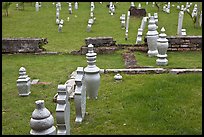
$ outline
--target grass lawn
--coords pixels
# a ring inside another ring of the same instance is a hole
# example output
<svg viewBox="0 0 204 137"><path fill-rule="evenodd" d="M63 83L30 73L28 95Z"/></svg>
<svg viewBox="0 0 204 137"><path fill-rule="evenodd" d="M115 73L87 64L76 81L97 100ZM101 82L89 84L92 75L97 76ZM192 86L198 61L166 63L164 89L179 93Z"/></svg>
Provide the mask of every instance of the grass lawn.
<svg viewBox="0 0 204 137"><path fill-rule="evenodd" d="M113 78L115 74L101 74L101 83L99 89L98 100L87 100L87 105L86 110L88 113L81 125L75 124L75 111L74 100L70 100L71 110L70 122L72 135L82 134L130 134L139 135L150 134L191 135L198 135L202 134L202 74L182 74L178 75L172 74L149 74L129 75L121 72L123 78L122 82L115 82ZM85 55L54 55L12 54L2 54L2 135L27 135L30 131L30 126L29 124L32 112L35 108L35 101L41 99L45 100L45 105L51 112L55 120L56 127L56 105L53 101L53 97L57 92L57 86L64 83L69 79L69 75L78 67L86 67L87 64ZM90 2L79 2L79 7L78 11L74 10L72 15L68 14L68 4L62 1L62 9L59 16L65 20L62 32L58 34L58 28L55 22L55 6L50 2L42 2L42 7L39 12L35 12L34 3L25 3L25 11L16 11L14 1L9 9L9 17L2 16L2 37L39 37L48 38L48 44L44 46L48 51L69 52L73 50L79 50L81 46L85 45L84 39L88 37L107 36L112 36L117 43L134 44L136 39L137 30L141 23L141 18L137 18L131 17L129 27L129 39L125 42L125 30L120 29L120 24L119 17L128 10L131 2L119 2L116 6L116 14L112 16L108 14L107 2L103 2L102 6L96 1L94 13L96 17L96 22L92 28L92 32L88 33L86 30L90 9ZM169 64L163 68L202 68L202 51L189 51L185 52L167 52ZM16 82L18 78L18 71L21 66L25 67L28 76L32 79L38 79L42 82L51 82L51 85L31 85L31 94L27 97L19 97ZM122 56L122 49L112 54L97 55L97 60L96 64L100 69L125 68ZM158 32L161 27L165 27L167 35L175 35L177 30L178 12L175 7L172 7L171 14L167 14L162 11L158 12L159 20ZM149 58L145 52L135 52L136 59L139 66L152 66L156 67L156 57ZM202 28L196 29L189 16L185 14L183 25L187 30L187 35L202 35ZM157 11L157 7L153 8L143 2L141 7L145 7L147 12L153 13ZM68 16L70 17L70 22L66 20ZM136 7L140 2L135 2ZM176 5L178 2L171 2ZM198 3L202 6L202 2Z"/></svg>
<svg viewBox="0 0 204 137"><path fill-rule="evenodd" d="M60 12L60 18L64 20L64 25L62 29L63 33L58 33L58 27L55 22L56 14L56 9L52 2L43 2L42 7L39 12L35 12L34 2L32 7L30 3L25 3L25 11L16 11L15 7L15 3L14 1L9 10L9 17L2 16L2 37L33 37L48 38L48 44L44 46L48 51L70 52L73 50L79 50L81 46L85 45L84 39L88 37L109 36L113 37L116 42L120 44L135 44L136 40L137 32L143 18L130 17L129 26L128 40L125 42L125 30L120 28L120 22L119 18L124 12L127 17L127 11L130 5L130 2L119 2L116 6L116 13L113 17L108 13L108 9L106 6L109 2L104 2L101 5L99 2L95 2L95 7L94 14L96 18L96 22L92 27L92 32L86 32L88 21L90 14L90 2L79 2L79 8L76 12L73 5L73 14L70 15L68 12L68 5L66 2L62 2L62 9ZM179 11L177 10L175 5L175 7L171 7L171 14L164 13L162 10L158 12L159 25L158 26L158 33L163 26L166 31L164 32L168 35L176 35L177 30L178 16ZM188 14L184 14L183 28L187 28L187 35L202 35L202 28L194 28L193 22ZM153 16L153 13L157 12L157 8L150 5L146 5L144 1L140 4L145 8L147 13L151 13ZM143 35L147 33L147 27L146 25ZM67 17L69 17L71 21L67 22ZM135 4L137 7L139 2L135 2ZM202 4L198 3L201 8L202 10ZM171 3L177 5L177 2L173 2ZM191 6L191 12L193 7Z"/></svg>

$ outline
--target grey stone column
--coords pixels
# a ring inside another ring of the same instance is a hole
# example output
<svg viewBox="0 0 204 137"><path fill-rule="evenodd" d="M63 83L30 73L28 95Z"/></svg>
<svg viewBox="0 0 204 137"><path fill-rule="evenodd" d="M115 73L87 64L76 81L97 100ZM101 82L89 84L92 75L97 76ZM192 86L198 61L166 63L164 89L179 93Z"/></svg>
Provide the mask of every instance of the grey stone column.
<svg viewBox="0 0 204 137"><path fill-rule="evenodd" d="M70 135L70 104L68 100L69 94L68 96L67 86L65 85L58 85L58 94L57 98L56 113L57 130L57 135Z"/></svg>
<svg viewBox="0 0 204 137"><path fill-rule="evenodd" d="M17 82L17 89L18 87L19 96L28 96L31 92L30 93L31 82L30 78L29 78L27 74L26 76L26 69L23 67L22 66L19 70L19 76Z"/></svg>
<svg viewBox="0 0 204 137"><path fill-rule="evenodd" d="M76 117L75 122L77 123L81 123L83 120L85 116L86 110L86 85L84 81L84 76L83 67L78 67L77 70L77 75L75 79L76 86L75 91L74 99L76 112Z"/></svg>
<svg viewBox="0 0 204 137"><path fill-rule="evenodd" d="M36 10L37 13L39 10L39 2L36 2L35 6Z"/></svg>
<svg viewBox="0 0 204 137"><path fill-rule="evenodd" d="M84 69L85 73L85 79L87 94L88 98L92 98L97 99L99 86L100 84L100 75L99 73L100 69L95 65L96 59L96 55L98 54L94 53L93 49L93 45L91 44L90 44L88 46L88 53L86 55L88 66Z"/></svg>
<svg viewBox="0 0 204 137"><path fill-rule="evenodd" d="M155 23L154 17L152 15L149 20L148 31L146 35L147 35L146 38L147 36L148 51L148 55L149 57L156 56L158 54L157 45L158 33L156 29L157 29L157 27Z"/></svg>
<svg viewBox="0 0 204 137"><path fill-rule="evenodd" d="M34 103L36 104L36 108L32 113L32 115L30 121L30 128L31 126L30 134L33 135L56 135L56 128L52 125L54 125L54 119L50 112L46 107L45 109L44 100L38 100Z"/></svg>

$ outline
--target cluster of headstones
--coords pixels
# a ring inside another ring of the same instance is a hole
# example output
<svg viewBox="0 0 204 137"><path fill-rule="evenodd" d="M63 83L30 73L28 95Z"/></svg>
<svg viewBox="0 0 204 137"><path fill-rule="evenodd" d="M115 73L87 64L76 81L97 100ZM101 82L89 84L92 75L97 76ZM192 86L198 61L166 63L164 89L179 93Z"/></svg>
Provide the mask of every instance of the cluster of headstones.
<svg viewBox="0 0 204 137"><path fill-rule="evenodd" d="M60 19L60 16L61 4L62 3L58 2L56 4L56 23L58 26L58 32L62 32L62 29L64 21L63 19Z"/></svg>
<svg viewBox="0 0 204 137"><path fill-rule="evenodd" d="M94 15L94 11L95 7L94 2L91 2L90 11L90 17L88 21L87 30L87 32L90 32L91 30L91 28L94 23L96 19Z"/></svg>
<svg viewBox="0 0 204 137"><path fill-rule="evenodd" d="M70 107L69 98L68 85L64 84L65 85L58 85L58 91L56 110L56 128L54 125L54 119L50 112L46 107L45 109L44 100L38 100L35 102L36 106L36 108L32 113L32 115L30 121L30 128L31 126L30 134L33 135L70 135ZM76 71L77 71L77 74L75 78L75 83L76 85L74 95L74 99L76 114L75 122L78 123L82 123L86 113L86 95L88 99L97 99L99 86L100 84L100 76L99 71L100 69L95 65L96 59L96 54L93 49L94 48L92 44L91 44L89 45L88 46L88 51L86 55L88 65L84 68L82 67L78 67ZM29 81L29 79L26 74L24 68L21 68L20 74L21 78L26 78L26 81ZM118 79L122 79L119 76Z"/></svg>

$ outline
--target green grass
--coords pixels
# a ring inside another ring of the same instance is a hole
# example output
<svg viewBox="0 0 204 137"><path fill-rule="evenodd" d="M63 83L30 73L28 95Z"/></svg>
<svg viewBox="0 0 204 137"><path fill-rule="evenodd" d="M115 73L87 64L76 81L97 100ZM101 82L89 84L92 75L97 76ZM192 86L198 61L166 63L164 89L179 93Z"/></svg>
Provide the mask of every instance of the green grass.
<svg viewBox="0 0 204 137"><path fill-rule="evenodd" d="M168 52L167 50L167 54L168 64L167 66L160 66L156 65L156 61L157 57L148 57L147 53L137 51L139 52L135 52L134 54L137 61L137 65L142 66L149 66L165 68L202 68L202 51L186 51Z"/></svg>
<svg viewBox="0 0 204 137"><path fill-rule="evenodd" d="M70 52L73 50L78 50L81 46L85 45L84 39L88 37L109 36L113 37L116 42L122 44L135 44L136 39L137 31L141 23L142 18L131 17L130 19L129 26L128 41L125 41L125 30L121 29L119 19L123 12L127 15L127 11L130 5L130 2L119 2L116 6L116 14L112 16L108 14L108 9L105 5L109 2L103 2L102 6L99 2L95 2L95 7L94 14L96 18L96 21L92 28L92 32L86 32L87 25L90 14L90 2L79 2L79 8L77 11L73 9L73 14L70 15L68 12L68 5L66 2L62 2L62 9L60 12L60 18L64 19L64 25L62 29L63 33L58 33L58 27L55 22L56 14L56 9L52 2L43 2L42 7L39 12L35 12L35 7L28 3L25 4L25 11L16 11L15 7L15 3L14 1L9 10L9 17L2 16L2 37L39 37L48 38L48 44L43 47L49 51ZM167 35L175 35L177 30L178 14L179 11L175 7L171 7L171 14L167 14L162 11L158 12L159 22L158 33L162 27L165 27ZM189 16L190 15L184 14L183 28L187 28L187 35L202 35L202 28L194 28L194 25ZM146 6L145 2L142 2L142 6L146 9L147 13L151 13L153 16L153 13L157 12L157 7L152 8L150 4ZM143 33L143 34L147 34L147 25ZM70 17L70 22L67 21L67 17ZM138 2L135 2L135 5L138 6ZM174 4L176 5L178 4L173 2ZM203 5L199 3L201 6Z"/></svg>
<svg viewBox="0 0 204 137"><path fill-rule="evenodd" d="M75 124L75 110L74 101L70 99L71 111L71 134L75 135L80 134L129 134L140 135L149 134L192 135L202 134L202 74L183 74L179 75L171 74L151 74L129 75L122 73L123 81L119 83L115 82L113 78L115 74L101 74L101 83L99 89L99 95L97 100L87 100L87 110L88 114L80 125ZM54 96L57 92L57 85L63 84L69 79L69 75L79 66L83 67L87 66L85 55L60 55L6 54L2 54L2 134L7 135L25 135L30 133L30 121L31 115L35 107L35 101L41 99L45 100L45 105L51 112L54 117L56 127L56 104L52 102ZM90 3L79 2L79 11L73 10L73 15L68 15L68 5L63 1L60 15L65 21L62 34L58 32L55 22L55 8L51 3L43 2L42 7L39 12L35 12L34 4L26 3L24 11L15 11L15 1L9 8L9 17L2 16L2 37L39 37L48 38L48 44L43 47L50 51L69 52L73 50L79 50L81 46L85 45L84 39L88 37L105 36L112 36L117 43L134 44L136 38L137 30L142 20L138 18L130 18L129 40L125 42L125 31L120 28L120 23L119 18L123 12L126 14L131 2L119 2L116 6L116 15L110 16L106 7L107 2L103 2L103 4L95 3L96 8L94 12L97 19L90 33L86 32L87 25L90 9ZM161 66L165 68L202 68L202 51L189 51L185 52L167 52L169 62L168 66ZM25 67L27 73L31 79L38 79L42 82L51 82L51 85L31 85L31 94L27 97L19 97L16 82L18 75L18 71L21 66ZM112 54L97 55L97 60L96 64L100 69L117 68L125 68L122 56L123 50L120 50ZM170 15L159 11L159 29L164 26L166 30L167 35L175 35L177 29L178 11L173 7ZM156 57L149 58L145 52L135 52L136 59L139 66L152 66L156 67ZM202 35L202 28L195 29L189 16L185 15L184 19L183 28L187 28L187 35ZM157 8L149 8L152 6L142 3L142 7L145 7L148 12L152 13L157 12ZM70 22L65 20L69 16ZM135 2L136 7L139 2Z"/></svg>
<svg viewBox="0 0 204 137"><path fill-rule="evenodd" d="M202 132L201 126L202 92L202 75L198 74L187 74L183 75L163 74L147 75L143 74L139 75L131 75L123 74L123 81L120 83L114 82L113 78L114 74L101 74L101 84L100 84L98 100L87 100L87 110L88 114L81 125L75 124L75 108L73 100L70 101L71 107L71 134L201 134ZM55 114L56 104L52 102L53 97L57 92L57 85L65 83L72 71L73 71L79 66L86 67L86 61L84 56L65 55L2 55L2 134L29 134L30 128L29 123L32 111L35 109L34 101L41 99L45 100L45 106L51 111L56 121ZM19 97L16 82L18 75L18 70L21 66L25 67L30 78L35 79L37 78L45 82L51 82L51 85L31 85L31 95L27 97ZM122 63L114 63L117 62L122 62L121 52L116 52L113 56L109 55L100 55L97 59L98 66L101 68L122 68L124 67Z"/></svg>

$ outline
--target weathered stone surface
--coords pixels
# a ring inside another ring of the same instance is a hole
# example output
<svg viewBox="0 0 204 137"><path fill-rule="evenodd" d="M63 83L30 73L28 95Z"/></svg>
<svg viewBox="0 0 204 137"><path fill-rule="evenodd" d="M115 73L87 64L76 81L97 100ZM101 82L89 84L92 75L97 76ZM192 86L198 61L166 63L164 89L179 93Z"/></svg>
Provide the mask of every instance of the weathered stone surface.
<svg viewBox="0 0 204 137"><path fill-rule="evenodd" d="M122 55L125 62L125 67L127 68L131 68L136 66L136 62L135 57L133 52L128 51L128 52L123 53Z"/></svg>
<svg viewBox="0 0 204 137"><path fill-rule="evenodd" d="M2 53L31 53L40 52L45 50L46 49L42 48L43 45L48 43L47 39L41 38L2 38Z"/></svg>
<svg viewBox="0 0 204 137"><path fill-rule="evenodd" d="M135 7L131 7L129 8L130 14L130 16L143 17L147 16L146 15L146 10L144 9L138 9Z"/></svg>
<svg viewBox="0 0 204 137"><path fill-rule="evenodd" d="M89 37L85 39L85 43L87 47L90 43L91 44L95 46L93 47L104 46L111 46L115 45L115 40L114 42L112 37Z"/></svg>

